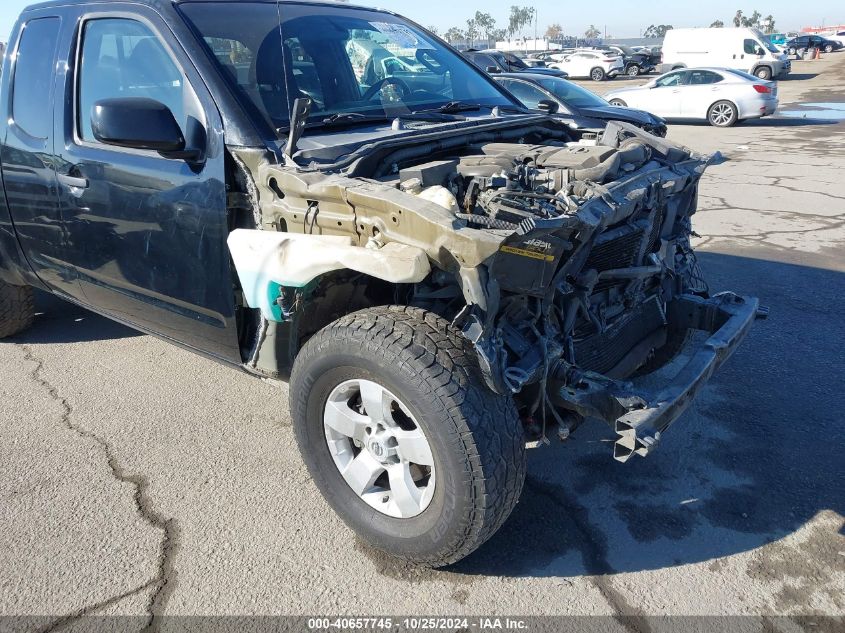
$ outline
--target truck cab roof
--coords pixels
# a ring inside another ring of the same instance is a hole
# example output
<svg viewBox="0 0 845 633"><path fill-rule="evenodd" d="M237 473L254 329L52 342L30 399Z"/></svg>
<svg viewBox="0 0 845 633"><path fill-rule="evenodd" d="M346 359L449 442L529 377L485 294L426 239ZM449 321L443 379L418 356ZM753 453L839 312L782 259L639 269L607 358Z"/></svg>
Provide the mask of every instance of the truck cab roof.
<svg viewBox="0 0 845 633"><path fill-rule="evenodd" d="M276 0L133 0L131 4L150 6L154 8L200 2L233 2L275 4ZM24 9L24 13L31 10L54 7L96 4L104 4L103 0L48 0L45 2L35 3ZM278 0L284 4L301 4L335 6L340 5L345 7L360 8L364 7L335 0ZM383 9L370 9L372 10L390 12Z"/></svg>

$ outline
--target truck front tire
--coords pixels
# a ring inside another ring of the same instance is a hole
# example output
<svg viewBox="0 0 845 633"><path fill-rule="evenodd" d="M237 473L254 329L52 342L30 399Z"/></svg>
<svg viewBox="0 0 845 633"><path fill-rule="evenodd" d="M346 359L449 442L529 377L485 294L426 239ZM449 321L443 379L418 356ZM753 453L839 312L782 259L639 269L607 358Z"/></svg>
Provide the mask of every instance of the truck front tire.
<svg viewBox="0 0 845 633"><path fill-rule="evenodd" d="M13 336L29 328L33 322L35 310L33 289L28 286L14 286L0 280L0 339Z"/></svg>
<svg viewBox="0 0 845 633"><path fill-rule="evenodd" d="M762 80L771 80L773 75L770 67L765 66L761 66L756 69L754 73L756 77Z"/></svg>
<svg viewBox="0 0 845 633"><path fill-rule="evenodd" d="M517 503L525 480L525 439L513 400L490 392L482 378L473 346L447 321L430 312L408 307L381 307L347 316L317 334L306 344L295 363L290 388L290 405L300 451L316 484L336 513L368 544L395 557L433 568L453 564L473 552L500 528Z"/></svg>

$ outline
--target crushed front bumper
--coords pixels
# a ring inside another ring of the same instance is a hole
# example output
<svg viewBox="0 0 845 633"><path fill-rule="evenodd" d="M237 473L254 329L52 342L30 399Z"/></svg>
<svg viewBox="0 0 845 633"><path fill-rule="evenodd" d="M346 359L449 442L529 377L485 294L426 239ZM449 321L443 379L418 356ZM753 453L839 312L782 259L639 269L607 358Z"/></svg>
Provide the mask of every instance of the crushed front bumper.
<svg viewBox="0 0 845 633"><path fill-rule="evenodd" d="M678 332L693 330L709 332L711 336L693 352L683 352L690 359L670 382L658 391L650 391L637 385L641 380L630 382L615 380L598 374L584 373L569 376L564 384L552 382L555 393L550 394L556 403L583 416L603 419L613 426L619 436L614 449L614 459L624 463L635 455L646 456L656 447L662 435L686 410L715 372L734 352L750 331L756 319L765 315L756 299L726 293L707 300L694 296L681 296L670 305L667 315L669 328Z"/></svg>

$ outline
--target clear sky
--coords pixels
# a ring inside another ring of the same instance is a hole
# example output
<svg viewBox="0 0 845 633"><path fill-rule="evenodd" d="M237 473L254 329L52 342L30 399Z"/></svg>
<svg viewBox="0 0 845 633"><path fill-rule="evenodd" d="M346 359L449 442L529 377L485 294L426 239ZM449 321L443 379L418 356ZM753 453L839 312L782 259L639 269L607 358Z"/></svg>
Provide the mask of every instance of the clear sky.
<svg viewBox="0 0 845 633"><path fill-rule="evenodd" d="M775 17L778 30L796 30L803 26L845 23L845 0L812 0L805 2L790 0L710 0L706 2L687 0L604 0L597 2L586 0L487 0L476 2L460 2L453 0L353 0L356 4L371 5L391 9L427 26L436 26L442 32L452 26L464 27L467 19L480 9L491 14L502 27L506 26L510 6L515 4L535 7L538 11L540 31L553 22L561 24L566 34L580 35L592 24L616 37L635 37L650 24L671 24L676 27L695 26L707 26L716 19L729 23L737 9L741 8L748 14L758 9L764 16L770 13ZM19 11L32 2L28 0L0 0L0 40L6 41Z"/></svg>

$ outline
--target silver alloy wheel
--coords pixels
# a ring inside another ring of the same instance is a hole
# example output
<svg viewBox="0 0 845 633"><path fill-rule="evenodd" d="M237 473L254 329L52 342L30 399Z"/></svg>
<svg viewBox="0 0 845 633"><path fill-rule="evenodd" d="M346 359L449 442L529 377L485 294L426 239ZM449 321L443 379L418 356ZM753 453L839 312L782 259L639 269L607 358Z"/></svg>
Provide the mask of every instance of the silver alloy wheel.
<svg viewBox="0 0 845 633"><path fill-rule="evenodd" d="M636 65L631 65L626 73L630 76L635 77L639 76L640 72L640 68Z"/></svg>
<svg viewBox="0 0 845 633"><path fill-rule="evenodd" d="M436 483L433 453L425 434L406 406L384 387L367 380L350 380L333 389L326 403L324 413L324 425L326 440L335 464L349 487L366 503L381 513L394 518L409 519L420 515L427 509L433 498Z"/></svg>
<svg viewBox="0 0 845 633"><path fill-rule="evenodd" d="M734 118L734 111L733 106L727 103L719 103L712 108L710 114L710 121L717 126L725 126Z"/></svg>

